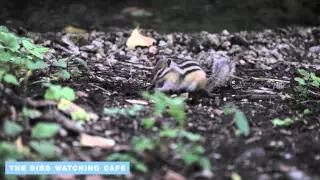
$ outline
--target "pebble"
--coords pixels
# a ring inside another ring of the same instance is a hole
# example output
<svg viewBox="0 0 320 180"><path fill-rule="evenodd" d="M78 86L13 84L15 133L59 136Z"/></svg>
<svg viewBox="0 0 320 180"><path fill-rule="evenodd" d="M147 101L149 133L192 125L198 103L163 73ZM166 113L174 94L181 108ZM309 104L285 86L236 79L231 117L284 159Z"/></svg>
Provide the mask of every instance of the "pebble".
<svg viewBox="0 0 320 180"><path fill-rule="evenodd" d="M159 46L162 47L167 45L167 43L165 41L161 40L159 42Z"/></svg>

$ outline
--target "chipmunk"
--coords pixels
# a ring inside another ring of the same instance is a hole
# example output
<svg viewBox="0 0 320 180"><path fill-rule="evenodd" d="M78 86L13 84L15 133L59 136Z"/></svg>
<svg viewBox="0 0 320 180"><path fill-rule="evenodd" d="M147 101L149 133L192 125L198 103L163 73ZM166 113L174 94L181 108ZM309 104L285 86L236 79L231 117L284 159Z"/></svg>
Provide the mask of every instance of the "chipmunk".
<svg viewBox="0 0 320 180"><path fill-rule="evenodd" d="M152 79L151 83L155 91L167 92L170 91L185 91L189 92L202 91L206 92L208 94L216 87L222 86L229 81L235 72L235 64L229 61L223 59L219 59L214 61L211 67L211 75L208 75L201 67L198 62L191 60L173 60L169 58L164 60L159 60L156 64L151 74Z"/></svg>

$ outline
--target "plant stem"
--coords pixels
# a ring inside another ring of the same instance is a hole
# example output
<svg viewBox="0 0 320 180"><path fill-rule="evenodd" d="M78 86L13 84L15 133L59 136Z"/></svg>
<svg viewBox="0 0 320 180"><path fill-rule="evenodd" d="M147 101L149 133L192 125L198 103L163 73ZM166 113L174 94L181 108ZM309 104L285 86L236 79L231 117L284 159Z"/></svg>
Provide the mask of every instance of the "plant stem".
<svg viewBox="0 0 320 180"><path fill-rule="evenodd" d="M27 102L27 88L28 90L27 85L29 77L28 71L26 75L24 80L23 95L23 109L26 108ZM30 127L29 118L27 117L24 118L25 126L25 127L27 130L31 128Z"/></svg>
<svg viewBox="0 0 320 180"><path fill-rule="evenodd" d="M3 104L4 96L7 83L3 82L2 85L3 83L3 88L1 94L0 104Z"/></svg>

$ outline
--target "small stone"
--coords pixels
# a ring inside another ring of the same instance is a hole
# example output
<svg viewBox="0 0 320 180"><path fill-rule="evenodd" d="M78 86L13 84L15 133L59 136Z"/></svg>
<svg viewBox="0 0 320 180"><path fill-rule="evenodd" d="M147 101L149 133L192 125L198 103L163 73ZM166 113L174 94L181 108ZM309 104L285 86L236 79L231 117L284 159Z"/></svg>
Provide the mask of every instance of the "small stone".
<svg viewBox="0 0 320 180"><path fill-rule="evenodd" d="M220 45L220 41L218 36L214 34L208 34L207 37L211 45L219 46Z"/></svg>
<svg viewBox="0 0 320 180"><path fill-rule="evenodd" d="M98 47L103 47L103 43L99 41L95 40L94 41L93 39L92 44Z"/></svg>
<svg viewBox="0 0 320 180"><path fill-rule="evenodd" d="M136 56L132 56L130 59L130 62L138 62L138 58Z"/></svg>
<svg viewBox="0 0 320 180"><path fill-rule="evenodd" d="M162 46L166 46L167 44L165 41L161 40L159 42L159 46L162 47Z"/></svg>
<svg viewBox="0 0 320 180"><path fill-rule="evenodd" d="M231 44L229 41L225 41L222 43L222 47L226 48L232 45Z"/></svg>
<svg viewBox="0 0 320 180"><path fill-rule="evenodd" d="M229 36L231 34L226 30L224 30L220 33L224 36Z"/></svg>
<svg viewBox="0 0 320 180"><path fill-rule="evenodd" d="M245 61L241 59L239 62L241 65L245 65L247 63Z"/></svg>

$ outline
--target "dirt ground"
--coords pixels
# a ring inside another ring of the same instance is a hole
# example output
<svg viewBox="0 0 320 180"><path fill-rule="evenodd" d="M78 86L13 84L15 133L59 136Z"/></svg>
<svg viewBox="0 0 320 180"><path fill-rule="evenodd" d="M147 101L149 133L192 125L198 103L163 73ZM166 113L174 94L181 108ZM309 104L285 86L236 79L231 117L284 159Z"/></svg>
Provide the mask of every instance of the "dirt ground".
<svg viewBox="0 0 320 180"><path fill-rule="evenodd" d="M142 33L157 40L160 55L166 57L194 59L205 65L209 61L219 58L226 58L237 63L236 76L229 85L215 90L216 98L203 97L198 103L186 105L187 117L187 130L202 135L206 141L200 144L204 146L206 157L211 160L213 177L208 179L231 179L231 172L237 172L243 180L254 179L260 180L277 179L307 180L320 179L319 169L320 165L320 136L319 97L319 89L315 89L315 94L306 99L302 99L296 96L293 90L297 83L292 79L297 76L296 70L299 66L319 74L319 52L313 51L311 47L319 45L320 27L309 28L290 27L263 31L249 32L243 31L232 34L226 31L217 33L214 40L209 40L206 32L161 34L153 30L143 30ZM87 94L89 97L80 97L74 102L87 110L99 114L99 119L83 126L86 132L95 135L114 139L120 145L129 145L132 136L139 135L144 135L151 138L150 133L141 127L140 119L153 113L151 106L147 106L140 115L129 117L103 115L103 108L126 107L132 105L125 100L132 99L142 99L139 93L145 90L150 82L150 70L158 56L151 55L146 47L135 50L128 50L125 45L126 40L130 36L131 30L119 29L110 29L105 32L97 32L93 31L86 34L75 35L69 38L79 49L79 53L64 43L65 33L38 33L19 31L21 35L31 38L37 43L52 49L47 58L50 61L74 55L88 61L89 71L80 66L81 75L72 77L69 81L56 82ZM130 177L103 177L107 179L162 179L168 170L173 170L189 179L205 179L196 167L187 168L173 158L174 154L168 152L160 160L152 155L147 165L151 170L145 174L133 172ZM91 161L103 159L116 150L103 150L99 148L79 148L79 134L67 129L58 135L56 143L60 149L61 154L65 156L70 160ZM232 116L214 114L214 109L220 109L227 105L235 105L244 112L249 121L251 130L249 137L237 136ZM290 127L274 127L271 120L276 118L282 119L289 118L295 121ZM31 85L29 96L40 97L45 92L36 85ZM305 109L313 110L311 114L300 116ZM170 118L164 117L159 121L170 121ZM100 176L91 176L92 179L103 178ZM286 94L292 98L282 99ZM73 69L76 65L70 64L69 68Z"/></svg>

